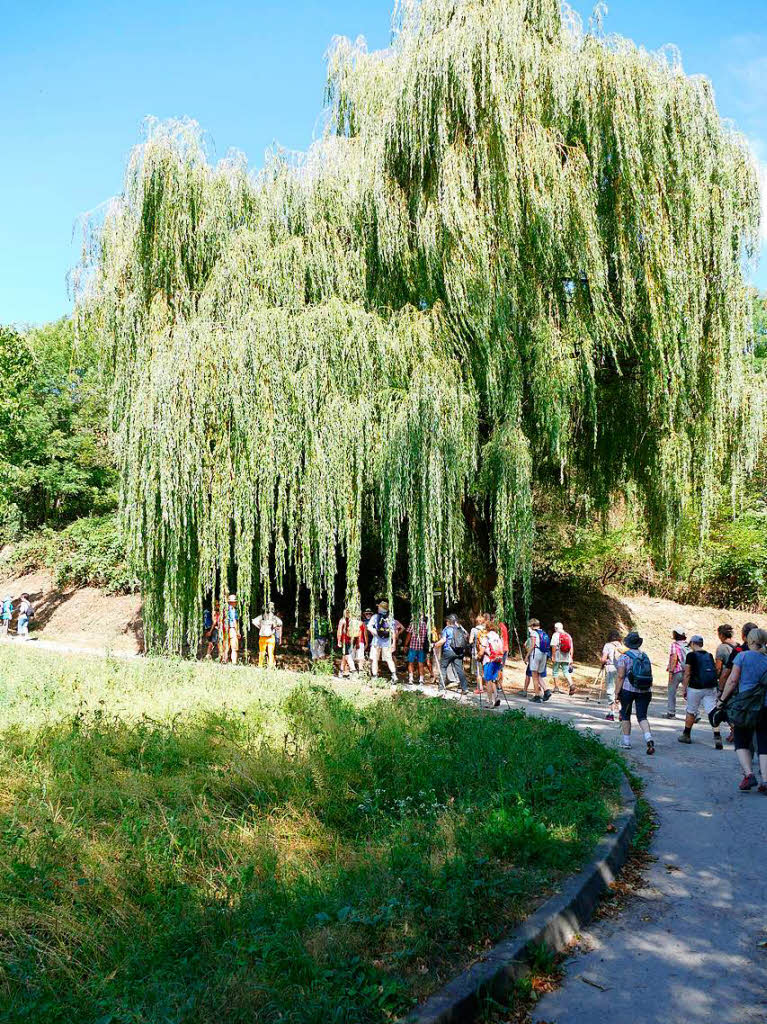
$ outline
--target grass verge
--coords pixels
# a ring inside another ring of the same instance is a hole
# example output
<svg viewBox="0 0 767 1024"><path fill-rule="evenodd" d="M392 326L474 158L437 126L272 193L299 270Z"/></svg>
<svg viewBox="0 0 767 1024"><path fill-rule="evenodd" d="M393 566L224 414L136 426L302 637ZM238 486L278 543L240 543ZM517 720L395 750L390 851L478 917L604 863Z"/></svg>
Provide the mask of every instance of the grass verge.
<svg viewBox="0 0 767 1024"><path fill-rule="evenodd" d="M500 717L408 694L386 700L351 686L331 690L285 674L161 661L120 662L1 648L0 652L0 1020L105 1024L210 1024L217 1021L301 1024L372 1024L393 1019L473 960L549 895L561 877L577 869L609 822L618 804L620 769L616 755L562 724L511 713Z"/></svg>

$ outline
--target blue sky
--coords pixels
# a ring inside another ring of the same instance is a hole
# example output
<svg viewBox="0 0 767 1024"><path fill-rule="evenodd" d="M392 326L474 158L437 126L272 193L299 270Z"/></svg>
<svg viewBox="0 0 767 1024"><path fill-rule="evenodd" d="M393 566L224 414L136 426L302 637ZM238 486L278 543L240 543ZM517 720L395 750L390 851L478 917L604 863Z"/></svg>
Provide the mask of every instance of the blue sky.
<svg viewBox="0 0 767 1024"><path fill-rule="evenodd" d="M66 274L77 259L76 220L120 190L127 154L140 137L144 117L193 117L209 132L219 156L233 146L245 152L253 166L260 166L265 149L274 142L304 150L316 131L324 81L323 55L333 34L366 35L371 48L387 45L392 0L292 0L288 3L260 0L132 0L131 4L104 0L39 0L35 4L0 0L0 140L0 323L40 323L69 311ZM670 42L680 47L686 71L707 74L713 80L722 114L734 120L749 137L767 168L767 30L763 0L612 0L605 28L629 36L652 50ZM767 288L767 247L756 281ZM576 9L587 17L594 4L575 2Z"/></svg>

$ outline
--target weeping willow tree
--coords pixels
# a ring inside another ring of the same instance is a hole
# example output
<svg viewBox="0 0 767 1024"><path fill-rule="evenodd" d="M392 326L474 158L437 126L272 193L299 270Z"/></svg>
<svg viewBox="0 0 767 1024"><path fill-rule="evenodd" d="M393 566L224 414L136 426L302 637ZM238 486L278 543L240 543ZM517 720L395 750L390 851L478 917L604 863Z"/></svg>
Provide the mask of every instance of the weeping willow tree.
<svg viewBox="0 0 767 1024"><path fill-rule="evenodd" d="M273 153L262 172L252 176L239 156L212 165L196 124L155 124L130 159L123 191L91 236L80 308L106 339L112 387L112 433L122 478L122 505L133 558L143 578L149 644L177 651L196 639L203 595L235 578L247 611L291 572L316 600L358 595L362 540L374 529L389 582L400 545L406 545L412 603L428 610L435 585L455 594L472 536L482 536L497 583L496 601L508 613L516 584L528 578L534 532L533 487L566 483L602 509L622 490L642 508L659 551L692 505L704 517L717 490L746 468L759 440L760 410L742 365L751 330L744 266L758 247L759 184L748 145L720 119L709 82L686 76L673 54L649 54L624 40L584 31L555 0L420 0L398 9L391 49L369 53L363 43L337 39L329 55L326 130L301 159Z"/></svg>

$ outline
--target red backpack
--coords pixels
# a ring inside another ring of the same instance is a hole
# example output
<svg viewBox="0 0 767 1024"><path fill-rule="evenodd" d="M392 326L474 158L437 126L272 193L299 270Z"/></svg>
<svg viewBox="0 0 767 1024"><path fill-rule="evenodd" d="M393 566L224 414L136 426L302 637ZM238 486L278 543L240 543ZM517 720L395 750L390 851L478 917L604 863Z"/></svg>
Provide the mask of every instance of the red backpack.
<svg viewBox="0 0 767 1024"><path fill-rule="evenodd" d="M559 649L561 653L568 654L573 650L573 642L570 634L564 631L560 631L559 636Z"/></svg>
<svg viewBox="0 0 767 1024"><path fill-rule="evenodd" d="M504 648L503 640L501 636L497 635L493 638L488 637L487 642L487 652L492 662L499 662L503 660Z"/></svg>

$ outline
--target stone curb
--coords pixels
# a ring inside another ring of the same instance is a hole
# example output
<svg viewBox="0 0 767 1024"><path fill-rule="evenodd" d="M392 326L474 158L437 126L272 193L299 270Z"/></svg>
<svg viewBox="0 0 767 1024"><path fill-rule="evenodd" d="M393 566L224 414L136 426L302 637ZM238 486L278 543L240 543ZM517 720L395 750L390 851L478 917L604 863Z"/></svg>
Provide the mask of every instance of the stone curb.
<svg viewBox="0 0 767 1024"><path fill-rule="evenodd" d="M406 1018L407 1024L466 1024L474 1019L483 999L488 996L500 1000L507 995L517 980L529 973L529 961L532 947L543 945L557 952L566 947L590 919L604 890L616 877L627 858L636 826L636 798L624 774L621 781L622 810L614 822L616 831L606 835L600 840L588 865L578 874L564 883L563 888L543 905L505 940L495 946L483 959L455 978Z"/></svg>

